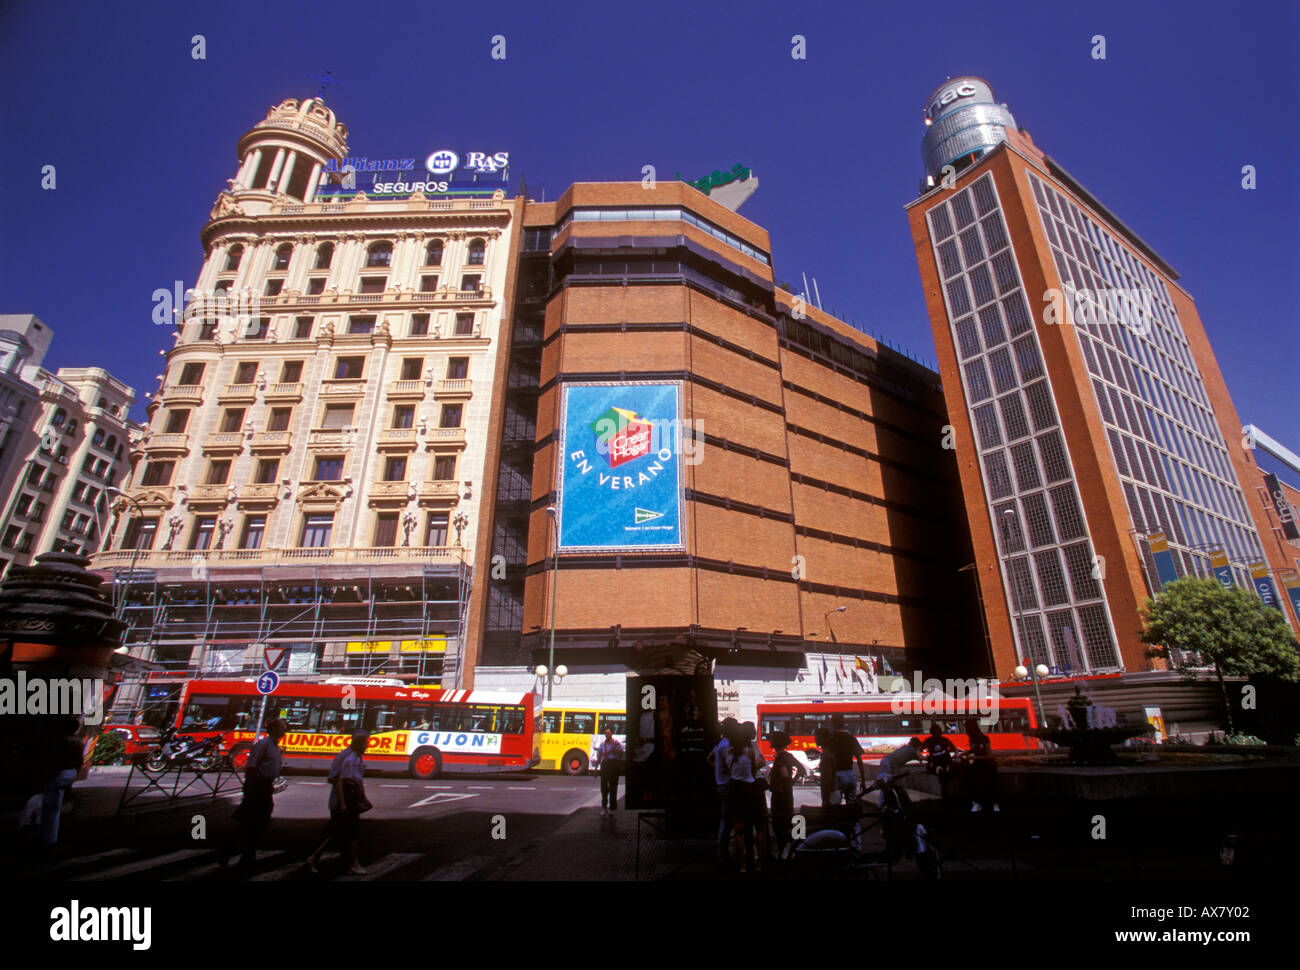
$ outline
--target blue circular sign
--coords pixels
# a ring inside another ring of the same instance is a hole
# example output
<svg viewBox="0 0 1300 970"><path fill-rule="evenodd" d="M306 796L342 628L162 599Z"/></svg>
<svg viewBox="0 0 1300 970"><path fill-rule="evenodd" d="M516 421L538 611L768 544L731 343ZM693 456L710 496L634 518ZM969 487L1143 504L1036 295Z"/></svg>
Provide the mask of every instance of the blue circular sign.
<svg viewBox="0 0 1300 970"><path fill-rule="evenodd" d="M257 678L256 686L259 693L266 695L273 693L278 686L279 682L279 677L274 671L266 671Z"/></svg>

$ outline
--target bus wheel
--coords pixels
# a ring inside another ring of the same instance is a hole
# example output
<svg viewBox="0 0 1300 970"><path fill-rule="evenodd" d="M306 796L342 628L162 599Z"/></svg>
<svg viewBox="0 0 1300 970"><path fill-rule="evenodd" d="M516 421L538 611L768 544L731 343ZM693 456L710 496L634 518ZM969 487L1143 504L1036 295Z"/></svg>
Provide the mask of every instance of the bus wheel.
<svg viewBox="0 0 1300 970"><path fill-rule="evenodd" d="M229 755L229 759L231 766L234 771L242 771L246 765L252 749L252 745L246 742L242 742L234 745L231 749Z"/></svg>
<svg viewBox="0 0 1300 970"><path fill-rule="evenodd" d="M587 756L579 750L575 749L566 753L562 761L562 768L565 774L573 776L583 774L586 770L588 762Z"/></svg>
<svg viewBox="0 0 1300 970"><path fill-rule="evenodd" d="M436 778L441 774L443 761L441 753L435 748L426 747L419 749L411 755L408 770L412 777L426 780Z"/></svg>

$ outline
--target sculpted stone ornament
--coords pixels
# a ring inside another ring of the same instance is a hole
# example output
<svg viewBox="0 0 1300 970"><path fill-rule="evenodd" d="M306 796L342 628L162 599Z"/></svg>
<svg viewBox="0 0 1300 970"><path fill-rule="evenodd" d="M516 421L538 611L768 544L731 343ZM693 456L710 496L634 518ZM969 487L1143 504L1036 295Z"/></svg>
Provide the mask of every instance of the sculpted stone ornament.
<svg viewBox="0 0 1300 970"><path fill-rule="evenodd" d="M242 207L228 191L221 191L211 212L209 218L218 218L235 215L245 215Z"/></svg>

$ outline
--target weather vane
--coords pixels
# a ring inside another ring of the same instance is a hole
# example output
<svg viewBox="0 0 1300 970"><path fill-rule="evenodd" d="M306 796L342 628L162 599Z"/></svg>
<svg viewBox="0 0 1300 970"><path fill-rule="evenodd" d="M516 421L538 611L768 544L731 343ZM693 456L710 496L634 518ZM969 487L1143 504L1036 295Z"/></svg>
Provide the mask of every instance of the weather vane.
<svg viewBox="0 0 1300 970"><path fill-rule="evenodd" d="M318 98L323 99L326 93L327 87L332 84L343 83L336 79L332 78L332 71L327 70L323 75L308 74L308 77L320 81L321 85Z"/></svg>

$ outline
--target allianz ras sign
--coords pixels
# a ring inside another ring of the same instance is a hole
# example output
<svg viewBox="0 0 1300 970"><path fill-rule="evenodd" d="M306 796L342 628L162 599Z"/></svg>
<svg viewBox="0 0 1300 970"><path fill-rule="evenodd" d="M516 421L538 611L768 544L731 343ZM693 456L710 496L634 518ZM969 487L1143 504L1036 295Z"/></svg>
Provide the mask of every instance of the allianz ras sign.
<svg viewBox="0 0 1300 970"><path fill-rule="evenodd" d="M440 150L432 153L424 160L424 167L431 175L444 176L458 171L479 174L494 174L509 167L509 152L466 152L464 156L449 150ZM364 156L358 157L351 156L341 160L331 158L322 169L327 173L342 173L350 169L357 172L369 172L390 171L400 172L415 171L419 159L413 158L370 159Z"/></svg>

